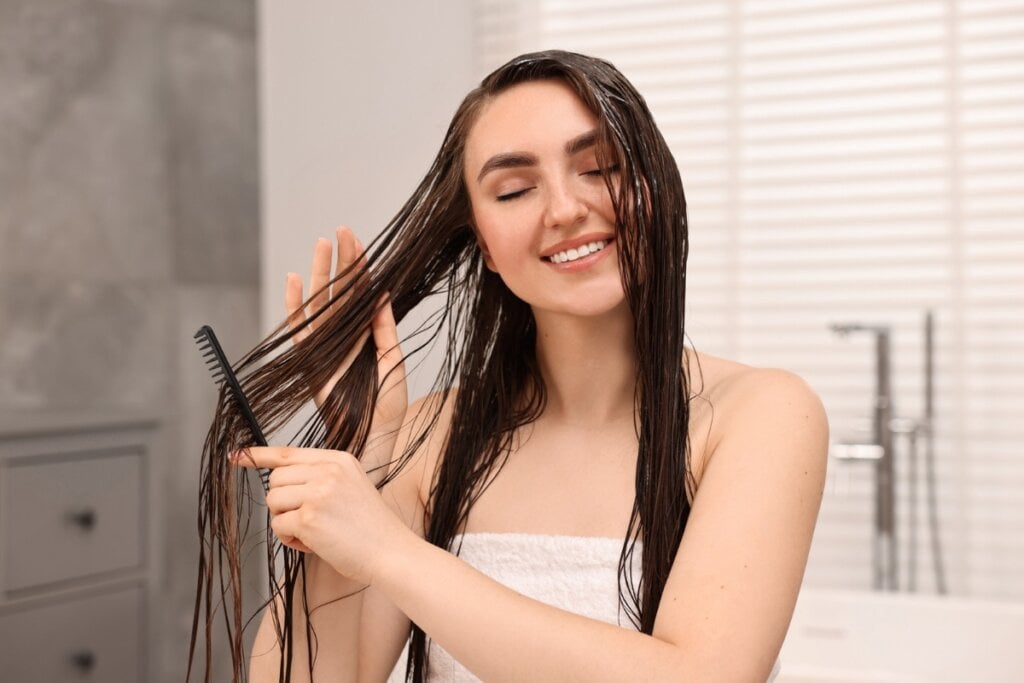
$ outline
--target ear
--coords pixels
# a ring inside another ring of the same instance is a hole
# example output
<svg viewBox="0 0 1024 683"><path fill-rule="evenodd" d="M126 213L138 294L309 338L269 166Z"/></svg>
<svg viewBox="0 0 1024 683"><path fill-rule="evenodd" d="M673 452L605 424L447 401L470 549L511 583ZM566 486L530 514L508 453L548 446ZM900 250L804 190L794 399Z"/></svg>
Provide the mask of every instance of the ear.
<svg viewBox="0 0 1024 683"><path fill-rule="evenodd" d="M486 267L493 272L497 272L496 267L484 240L477 233L477 242L484 259Z"/></svg>
<svg viewBox="0 0 1024 683"><path fill-rule="evenodd" d="M469 224L473 232L480 250L485 262L486 267L493 272L497 272L493 259L490 254L488 247L480 232L475 224L475 221L470 220Z"/></svg>

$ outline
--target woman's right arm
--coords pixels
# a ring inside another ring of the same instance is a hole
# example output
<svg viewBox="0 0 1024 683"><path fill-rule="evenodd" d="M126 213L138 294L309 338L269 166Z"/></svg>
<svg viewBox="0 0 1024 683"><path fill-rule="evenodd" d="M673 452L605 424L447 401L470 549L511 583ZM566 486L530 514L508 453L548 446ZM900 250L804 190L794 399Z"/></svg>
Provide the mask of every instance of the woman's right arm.
<svg viewBox="0 0 1024 683"><path fill-rule="evenodd" d="M313 670L317 681L384 681L393 669L409 634L410 620L385 597L373 588L347 579L313 554L306 553L307 596L315 646ZM422 537L424 532L424 508L419 487L427 473L429 444L414 454L407 466L380 491L388 506L415 532ZM279 680L280 650L269 606L265 612L253 646L250 662L250 679L256 683ZM292 624L293 642L292 681L308 682L310 669L307 654L305 613L297 599ZM394 452L396 458L403 453L416 429L420 428L418 417L427 400L421 399L408 408L409 418L401 429ZM278 618L284 620L281 605L277 602Z"/></svg>
<svg viewBox="0 0 1024 683"><path fill-rule="evenodd" d="M410 621L384 598L362 584L341 575L313 553L305 553L306 596L314 639L314 669L318 680L384 680L391 669L381 675L376 674L386 666L393 667L407 636ZM381 481L390 464L406 450L415 429L423 428L417 419L426 399L407 407L404 371L395 323L388 306L374 318L372 334L378 347L378 374L388 379L375 408L370 432L370 444L361 460L372 480ZM306 314L326 304L331 293L327 286L332 274L332 249L328 240L319 240L314 249L309 291L313 298L305 309L301 277L290 273L285 288L286 313L297 345L311 334L315 326ZM382 496L395 513L416 533L423 536L423 508L419 486L424 473L426 453L416 453L406 467L380 491ZM252 648L250 676L253 681L278 681L281 652L272 610L276 610L279 624L284 622L283 604L276 599L265 611ZM295 681L307 680L310 670L306 637L306 611L297 598L292 617L292 676ZM363 248L348 227L337 229L337 260L333 272L336 277L363 255ZM331 379L313 393L318 409L353 358L346 358ZM296 581L295 596L302 596L302 577ZM345 299L336 299L336 305L342 305Z"/></svg>

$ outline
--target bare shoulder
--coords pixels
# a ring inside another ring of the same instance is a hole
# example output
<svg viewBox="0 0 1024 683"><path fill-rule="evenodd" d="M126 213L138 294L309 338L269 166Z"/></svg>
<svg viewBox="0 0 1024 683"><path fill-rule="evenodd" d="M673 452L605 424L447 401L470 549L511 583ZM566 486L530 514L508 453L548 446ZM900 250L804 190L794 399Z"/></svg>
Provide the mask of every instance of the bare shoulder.
<svg viewBox="0 0 1024 683"><path fill-rule="evenodd" d="M695 454L694 470L698 483L702 473L723 441L732 441L783 428L788 429L794 438L801 437L810 443L809 450L818 453L828 438L828 425L826 413L818 394L801 376L786 369L757 367L694 351L689 359L693 399L692 420L705 434L702 451Z"/></svg>
<svg viewBox="0 0 1024 683"><path fill-rule="evenodd" d="M394 465L408 467L410 471L407 476L415 477L421 505L426 506L433 477L439 464L451 425L454 406L458 387L454 387L446 393L436 392L428 394L416 400L408 406L405 419L396 444Z"/></svg>
<svg viewBox="0 0 1024 683"><path fill-rule="evenodd" d="M426 433L433 439L445 434L450 426L452 413L458 388L454 387L446 393L438 392L431 393L421 397L408 406L406 414L403 430L410 430L411 435Z"/></svg>
<svg viewBox="0 0 1024 683"><path fill-rule="evenodd" d="M823 493L827 458L827 422L820 400L806 382L793 372L772 368L758 368L707 356L693 356L703 369L703 387L698 373L694 372L693 414L709 429L701 478L697 484L690 515L662 597L652 635L676 643L702 643L700 648L691 648L688 663L694 680L767 680L785 638L802 581Z"/></svg>

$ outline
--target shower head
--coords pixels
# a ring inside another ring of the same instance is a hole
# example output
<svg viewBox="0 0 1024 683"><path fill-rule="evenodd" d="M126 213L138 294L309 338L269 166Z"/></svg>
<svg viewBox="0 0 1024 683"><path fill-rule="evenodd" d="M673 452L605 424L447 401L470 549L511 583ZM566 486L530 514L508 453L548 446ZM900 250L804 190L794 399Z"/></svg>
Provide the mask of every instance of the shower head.
<svg viewBox="0 0 1024 683"><path fill-rule="evenodd" d="M830 325L829 324L829 329L836 334L843 337L847 336L853 332L858 331L863 329L863 325L855 323L835 323Z"/></svg>
<svg viewBox="0 0 1024 683"><path fill-rule="evenodd" d="M844 338L856 332L868 332L876 334L887 334L890 327L883 325L871 325L854 322L850 323L834 323L829 325L829 329L837 335Z"/></svg>

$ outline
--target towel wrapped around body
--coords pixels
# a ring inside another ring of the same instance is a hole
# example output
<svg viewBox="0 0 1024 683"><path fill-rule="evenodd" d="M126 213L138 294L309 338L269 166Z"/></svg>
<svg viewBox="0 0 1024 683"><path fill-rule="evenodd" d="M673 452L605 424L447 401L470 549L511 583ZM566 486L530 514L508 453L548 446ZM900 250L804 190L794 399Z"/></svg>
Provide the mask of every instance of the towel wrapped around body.
<svg viewBox="0 0 1024 683"><path fill-rule="evenodd" d="M619 603L618 564L624 540L614 538L508 533L470 533L456 536L452 548L463 560L491 578L525 596L586 617L632 629L633 625ZM428 661L428 681L475 682L480 680L453 658L438 644L428 640L430 647ZM641 574L641 543L637 542L632 559L633 583L637 584ZM399 683L404 680L406 654L404 650L388 683ZM775 680L780 668L777 660L768 681Z"/></svg>

